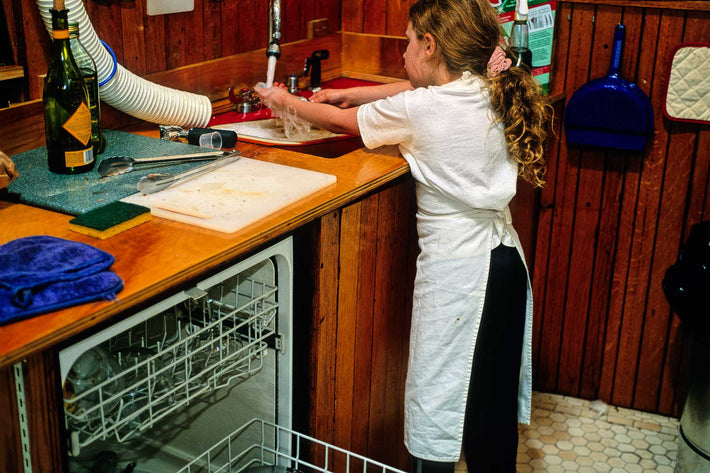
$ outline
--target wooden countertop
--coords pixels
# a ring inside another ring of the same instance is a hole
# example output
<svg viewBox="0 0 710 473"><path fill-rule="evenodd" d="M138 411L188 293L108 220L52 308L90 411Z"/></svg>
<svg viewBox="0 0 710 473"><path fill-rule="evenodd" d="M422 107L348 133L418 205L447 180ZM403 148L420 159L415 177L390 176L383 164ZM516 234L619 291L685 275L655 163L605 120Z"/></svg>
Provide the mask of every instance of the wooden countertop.
<svg viewBox="0 0 710 473"><path fill-rule="evenodd" d="M22 237L42 234L84 242L111 253L116 260L112 268L123 280L124 288L114 301L102 301L80 305L0 326L0 367L6 367L33 353L47 348L122 313L156 301L221 264L233 261L289 233L296 228L339 208L408 172L408 166L400 156L396 147L384 147L373 151L361 149L334 159L321 158L294 152L239 142L237 148L247 157L337 175L337 184L289 206L235 233L226 234L156 217L149 222L105 240L99 240L70 231L68 225L71 216L24 205L0 201L0 244Z"/></svg>

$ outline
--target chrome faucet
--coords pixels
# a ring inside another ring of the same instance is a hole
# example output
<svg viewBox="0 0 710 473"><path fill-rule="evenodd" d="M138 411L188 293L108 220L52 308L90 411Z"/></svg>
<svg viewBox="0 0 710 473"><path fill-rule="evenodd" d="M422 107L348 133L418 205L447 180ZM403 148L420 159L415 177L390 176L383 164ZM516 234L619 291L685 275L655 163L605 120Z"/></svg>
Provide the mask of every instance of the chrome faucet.
<svg viewBox="0 0 710 473"><path fill-rule="evenodd" d="M266 57L274 56L278 59L281 53L280 43L281 37L281 0L271 0L269 15L269 43L266 50Z"/></svg>

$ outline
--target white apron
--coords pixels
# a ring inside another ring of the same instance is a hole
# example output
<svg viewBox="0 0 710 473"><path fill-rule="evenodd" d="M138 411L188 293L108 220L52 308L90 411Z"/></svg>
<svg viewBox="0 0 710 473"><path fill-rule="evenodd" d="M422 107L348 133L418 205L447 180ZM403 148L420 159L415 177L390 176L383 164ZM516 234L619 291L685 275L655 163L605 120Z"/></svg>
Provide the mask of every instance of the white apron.
<svg viewBox="0 0 710 473"><path fill-rule="evenodd" d="M456 462L460 459L467 396L476 340L482 313L492 250L500 243L517 248L525 262L518 236L512 226L510 213L507 207L502 211L488 210L463 210L441 209L443 214L421 209L422 194L427 194L426 187L417 183L417 191L420 208L417 214L417 223L421 253L418 259L414 294L408 370L405 395L405 444L412 455L421 459L443 462ZM518 420L522 423L529 423L531 408L532 294L528 276L526 321L524 331L518 402ZM434 200L425 198L429 204Z"/></svg>
<svg viewBox="0 0 710 473"><path fill-rule="evenodd" d="M517 235L512 227L507 206L516 190L518 164L510 158L502 124L494 119L484 82L477 76L463 71L461 78L443 85L419 88L360 106L357 115L359 129L364 143L369 149L388 144L397 144L417 184L417 222L420 250L417 263L405 404L405 443L411 454L421 459L444 462L456 462L460 457L466 402L475 344L483 306L489 269L491 250L501 242L522 252ZM520 377L519 406L518 414L520 422L529 422L531 393L532 296L528 277L528 301Z"/></svg>

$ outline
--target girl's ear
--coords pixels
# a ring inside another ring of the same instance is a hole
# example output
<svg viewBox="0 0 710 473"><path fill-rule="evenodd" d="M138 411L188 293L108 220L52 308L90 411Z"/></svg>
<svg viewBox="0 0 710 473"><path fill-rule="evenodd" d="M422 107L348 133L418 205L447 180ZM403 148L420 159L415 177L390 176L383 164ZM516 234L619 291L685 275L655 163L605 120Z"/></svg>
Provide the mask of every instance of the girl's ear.
<svg viewBox="0 0 710 473"><path fill-rule="evenodd" d="M433 57L436 51L437 46L436 41L433 36L429 33L425 33L423 36L424 46L424 51L426 56Z"/></svg>

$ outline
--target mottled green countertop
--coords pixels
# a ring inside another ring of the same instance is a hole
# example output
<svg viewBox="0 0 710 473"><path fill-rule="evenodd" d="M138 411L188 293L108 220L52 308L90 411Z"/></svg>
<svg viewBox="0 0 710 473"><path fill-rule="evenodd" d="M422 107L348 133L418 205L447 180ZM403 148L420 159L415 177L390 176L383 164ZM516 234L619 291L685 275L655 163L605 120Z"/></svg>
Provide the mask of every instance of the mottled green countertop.
<svg viewBox="0 0 710 473"><path fill-rule="evenodd" d="M194 153L208 151L204 148L179 142L173 142L134 134L111 130L103 130L107 143L105 151L98 157L96 166L92 171L74 175L55 174L48 170L46 148L38 148L12 156L12 158L20 174L18 178L10 184L6 194L0 194L0 198L11 200L72 215L77 215L136 193L136 185L140 178L152 172L180 173L205 162L143 166L125 174L103 178L98 173L97 168L101 160L114 156L127 156L135 158Z"/></svg>

